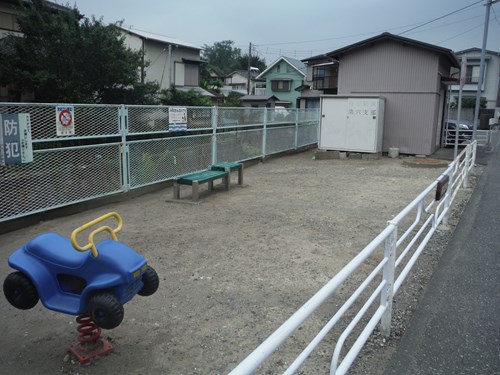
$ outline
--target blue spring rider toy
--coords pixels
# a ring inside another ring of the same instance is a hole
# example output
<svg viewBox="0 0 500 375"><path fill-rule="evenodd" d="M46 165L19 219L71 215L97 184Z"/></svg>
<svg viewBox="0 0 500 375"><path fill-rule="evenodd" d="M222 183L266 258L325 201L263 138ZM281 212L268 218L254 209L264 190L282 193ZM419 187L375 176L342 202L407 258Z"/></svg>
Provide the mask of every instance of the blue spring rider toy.
<svg viewBox="0 0 500 375"><path fill-rule="evenodd" d="M68 239L56 233L45 233L34 238L21 248L11 254L8 261L10 266L17 270L6 277L3 288L6 299L16 308L24 310L33 308L40 300L45 307L51 310L77 316L79 336L79 343L70 346L69 350L83 364L96 356L108 353L113 349L108 340L100 338L101 328L112 329L120 325L124 316L123 305L136 295L147 296L154 294L159 287L159 279L155 270L147 264L146 259L124 244L118 242L117 233L122 229L123 223L121 216L115 212L110 212L75 229ZM78 235L111 218L115 219L117 226L113 229L108 225L102 225L90 232L87 243L82 247L77 241ZM94 237L101 232L108 232L111 238L95 244Z"/></svg>

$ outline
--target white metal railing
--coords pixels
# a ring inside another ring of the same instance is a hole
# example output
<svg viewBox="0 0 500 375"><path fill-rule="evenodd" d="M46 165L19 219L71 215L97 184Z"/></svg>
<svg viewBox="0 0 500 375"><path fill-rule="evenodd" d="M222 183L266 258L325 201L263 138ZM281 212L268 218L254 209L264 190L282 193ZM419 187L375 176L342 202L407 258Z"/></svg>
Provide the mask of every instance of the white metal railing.
<svg viewBox="0 0 500 375"><path fill-rule="evenodd" d="M284 372L284 374L294 374L318 345L345 315L346 311L355 304L370 285L375 289L367 298L355 316L350 321L346 322L347 326L337 339L331 362L330 373L338 375L346 373L379 322L382 335L389 336L390 330L393 298L432 236L440 223L447 224L451 205L460 187L469 187L468 174L475 164L477 141L468 145L436 180L432 183L395 217L389 221L387 227L338 273L234 369L229 375L252 374L330 297L360 266L367 265L367 261L383 244L384 252L382 259L373 268L369 274L320 331ZM363 319L369 319L342 359L340 355L346 340ZM375 279L382 273L381 281L373 286ZM372 306L378 297L380 301L379 306ZM364 317L370 311L372 316ZM398 231L402 233L398 238Z"/></svg>
<svg viewBox="0 0 500 375"><path fill-rule="evenodd" d="M446 123L443 128L442 141L442 146L445 147L450 146L454 146L456 134L455 129L455 125L450 126ZM491 136L492 130L483 130L478 129L476 132L476 139L479 146L489 146L491 142ZM459 129L458 140L459 145L463 145L470 142L473 136L473 130Z"/></svg>

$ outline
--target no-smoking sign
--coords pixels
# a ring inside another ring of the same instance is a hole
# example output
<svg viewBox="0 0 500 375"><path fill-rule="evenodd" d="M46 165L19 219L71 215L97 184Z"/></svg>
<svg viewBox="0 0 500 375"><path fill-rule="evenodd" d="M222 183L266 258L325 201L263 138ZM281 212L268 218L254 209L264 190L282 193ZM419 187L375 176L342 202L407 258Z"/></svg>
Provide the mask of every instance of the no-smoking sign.
<svg viewBox="0 0 500 375"><path fill-rule="evenodd" d="M56 128L57 136L71 136L75 134L74 121L74 106L56 106Z"/></svg>

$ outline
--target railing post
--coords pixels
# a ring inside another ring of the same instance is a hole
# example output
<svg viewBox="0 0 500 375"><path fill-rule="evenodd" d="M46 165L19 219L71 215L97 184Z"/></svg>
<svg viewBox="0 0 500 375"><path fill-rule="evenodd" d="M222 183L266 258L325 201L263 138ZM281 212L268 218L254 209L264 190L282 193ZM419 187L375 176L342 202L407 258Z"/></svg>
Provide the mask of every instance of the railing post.
<svg viewBox="0 0 500 375"><path fill-rule="evenodd" d="M298 147L298 142L299 120L299 109L295 109L295 145L295 149L299 148Z"/></svg>
<svg viewBox="0 0 500 375"><path fill-rule="evenodd" d="M445 213L443 217L443 224L447 226L448 224L450 209L451 201L453 193L453 189L452 189L454 182L455 176L457 173L457 169L459 165L459 163L456 159L455 162L454 166L451 171L451 175L449 175L449 180L446 195L444 207Z"/></svg>
<svg viewBox="0 0 500 375"><path fill-rule="evenodd" d="M268 109L264 107L263 131L262 148L262 158L264 158L266 157L267 137L267 121Z"/></svg>
<svg viewBox="0 0 500 375"><path fill-rule="evenodd" d="M387 283L381 293L381 305L386 307L381 319L381 326L380 330L383 336L387 337L390 335L392 314L392 308L394 285L395 264L397 245L397 225L390 221L389 224L393 229L390 235L386 238L385 242L384 257L388 259L383 269L383 280Z"/></svg>
<svg viewBox="0 0 500 375"><path fill-rule="evenodd" d="M130 191L130 176L129 153L129 149L127 141L128 127L128 109L122 104L118 110L119 124L121 136L121 160L122 182L122 188L124 192Z"/></svg>
<svg viewBox="0 0 500 375"><path fill-rule="evenodd" d="M463 185L462 183L463 188L469 188L470 184L469 183L469 171L471 155L471 145L468 145L466 149L465 161L464 166L464 174Z"/></svg>
<svg viewBox="0 0 500 375"><path fill-rule="evenodd" d="M218 110L216 106L213 106L211 110L211 114L212 136L212 164L216 164L218 162L217 153L217 132L218 114Z"/></svg>

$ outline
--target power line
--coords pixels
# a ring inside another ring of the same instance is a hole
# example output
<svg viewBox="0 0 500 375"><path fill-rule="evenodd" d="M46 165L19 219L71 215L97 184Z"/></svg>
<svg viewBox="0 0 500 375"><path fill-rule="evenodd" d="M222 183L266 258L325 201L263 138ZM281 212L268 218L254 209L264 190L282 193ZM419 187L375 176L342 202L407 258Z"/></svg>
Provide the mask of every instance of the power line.
<svg viewBox="0 0 500 375"><path fill-rule="evenodd" d="M445 24L435 26L421 30L414 32L409 35L411 35L432 30L437 29L451 25L479 18L482 18L483 16L484 15L480 15L472 17L471 17L455 21Z"/></svg>
<svg viewBox="0 0 500 375"><path fill-rule="evenodd" d="M351 38L369 35L382 32L395 30L414 25L418 25L401 33L397 35L399 35L426 25L435 21L446 17L450 15L454 14L471 7L483 1L484 0L479 0L472 4L449 13L445 15L432 20L426 22L422 24L420 23L414 23L381 30L363 33L327 38L311 40L295 41L272 43L258 43L259 46L275 46L280 45L301 44L327 41Z"/></svg>
<svg viewBox="0 0 500 375"><path fill-rule="evenodd" d="M494 8L492 7L491 9L493 10L494 16L497 23L498 24L500 25L500 23L497 17L497 15Z"/></svg>
<svg viewBox="0 0 500 375"><path fill-rule="evenodd" d="M291 49L278 48L266 47L270 45L275 45L290 44L288 43L278 43L276 44L264 44L254 45L255 50L259 52L259 54L264 55L278 56L287 55L291 57L299 55L306 57L311 56L317 51L319 53L324 52L324 49L319 50L313 50L309 49L305 50ZM441 25L435 26L414 32L415 33L423 32L440 28L459 23L466 21L473 20L482 17L481 15L478 16L468 17ZM334 38L327 38L324 40L338 39L345 38L343 37L338 37ZM257 47L261 47L258 50ZM476 25L473 29L477 27ZM453 37L449 39L453 39Z"/></svg>
<svg viewBox="0 0 500 375"><path fill-rule="evenodd" d="M461 33L457 34L454 36L441 41L437 44L440 44L456 38L457 37L467 33L471 31L479 28L483 26L482 22L481 24L480 24L469 29Z"/></svg>
<svg viewBox="0 0 500 375"><path fill-rule="evenodd" d="M463 10L471 7L477 4L482 2L484 0L479 0L469 5L454 11L446 14L424 23L420 25L407 30L400 33L397 35L401 35L431 23L449 16L453 14L457 13Z"/></svg>

